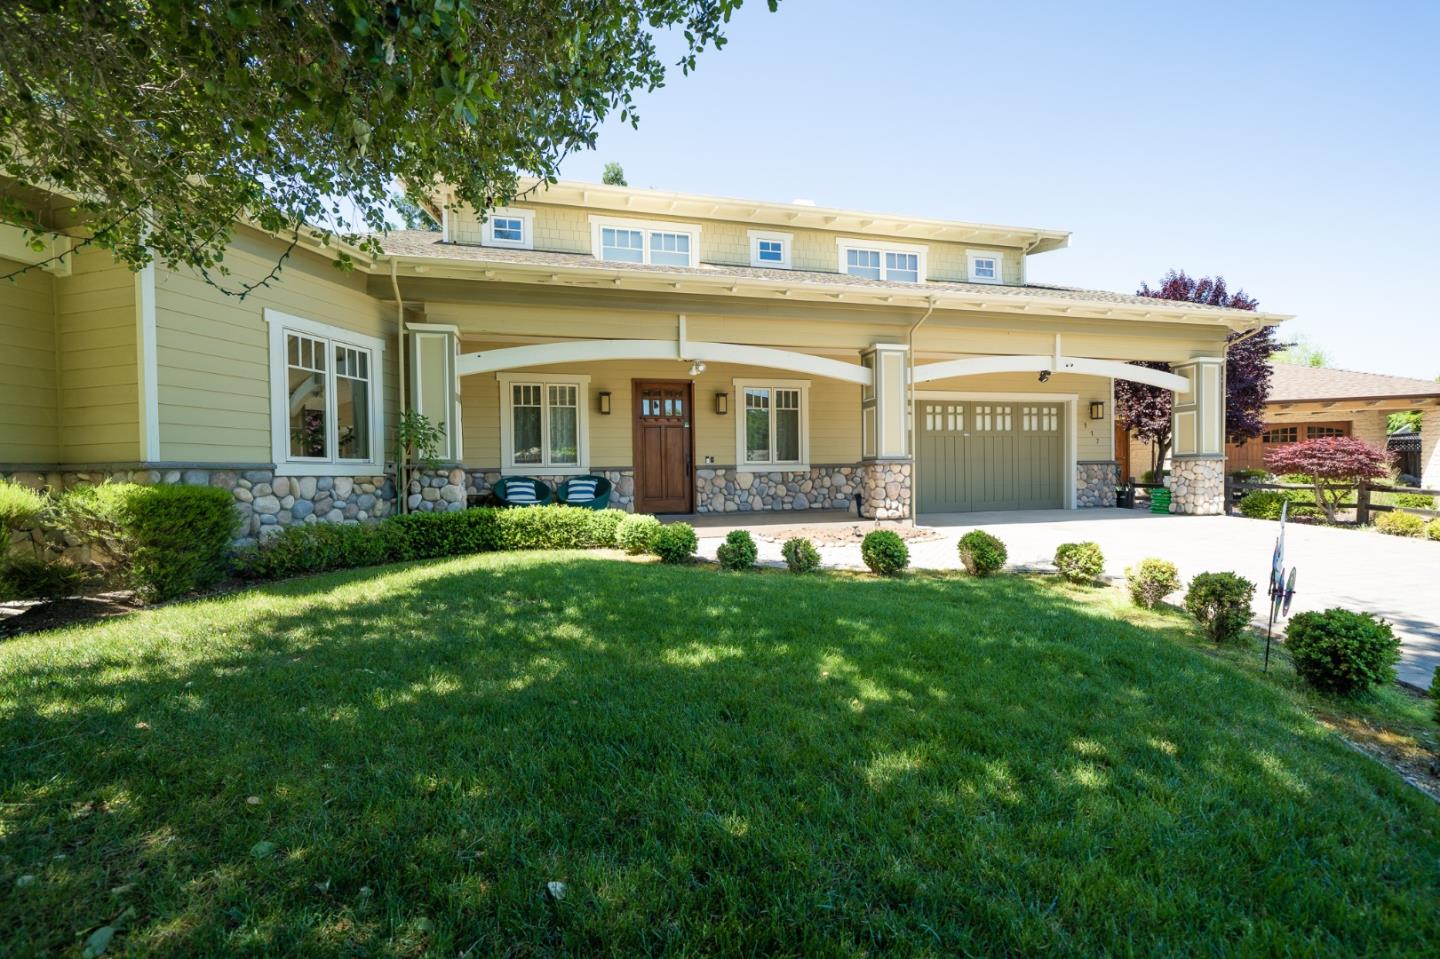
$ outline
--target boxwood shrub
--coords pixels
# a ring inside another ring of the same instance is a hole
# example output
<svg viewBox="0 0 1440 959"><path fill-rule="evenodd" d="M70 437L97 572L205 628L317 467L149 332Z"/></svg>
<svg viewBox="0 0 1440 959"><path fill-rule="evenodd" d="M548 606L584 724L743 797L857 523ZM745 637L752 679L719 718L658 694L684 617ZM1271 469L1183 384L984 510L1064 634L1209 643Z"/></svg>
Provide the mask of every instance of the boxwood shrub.
<svg viewBox="0 0 1440 959"><path fill-rule="evenodd" d="M1286 629L1286 645L1293 657L1297 674L1310 685L1322 691L1342 695L1354 695L1393 681L1395 677L1395 666L1400 657L1400 642L1387 622L1369 614L1350 611L1342 608L1333 608L1320 612L1301 612L1292 617Z"/></svg>
<svg viewBox="0 0 1440 959"><path fill-rule="evenodd" d="M597 512L587 508L559 505L545 505L492 511L492 520L497 528L498 549L506 550L544 549L549 550L590 548L597 545L594 521Z"/></svg>
<svg viewBox="0 0 1440 959"><path fill-rule="evenodd" d="M732 530L727 535L724 542L717 548L717 559L722 568L734 571L746 570L754 567L758 557L758 549L751 534L744 530Z"/></svg>
<svg viewBox="0 0 1440 959"><path fill-rule="evenodd" d="M1428 494L1414 493L1396 493L1394 497L1394 505L1409 508L1429 510L1434 509L1434 497Z"/></svg>
<svg viewBox="0 0 1440 959"><path fill-rule="evenodd" d="M1158 605L1164 598L1178 589L1180 584L1178 570L1174 563L1158 558L1144 558L1134 567L1126 568L1126 579L1132 600L1135 604L1144 608L1151 609Z"/></svg>
<svg viewBox="0 0 1440 959"><path fill-rule="evenodd" d="M1239 636L1252 618L1251 604L1255 588L1254 583L1231 572L1200 573L1193 579L1184 599L1185 608L1217 643L1224 643Z"/></svg>
<svg viewBox="0 0 1440 959"><path fill-rule="evenodd" d="M888 576L897 575L909 565L909 552L904 540L892 530L874 530L863 538L861 546L862 559L868 568L877 575Z"/></svg>
<svg viewBox="0 0 1440 959"><path fill-rule="evenodd" d="M1416 514L1397 512L1380 513L1376 518L1375 524L1378 531L1388 535L1408 537L1418 537L1425 534L1426 520Z"/></svg>
<svg viewBox="0 0 1440 959"><path fill-rule="evenodd" d="M619 522L615 536L615 545L633 556L650 552L655 537L662 525L656 517L644 514L628 515Z"/></svg>
<svg viewBox="0 0 1440 959"><path fill-rule="evenodd" d="M782 547L782 554L789 570L794 573L806 573L817 569L820 563L820 556L816 548L808 539L801 537L794 537L786 541Z"/></svg>
<svg viewBox="0 0 1440 959"><path fill-rule="evenodd" d="M77 534L99 540L114 560L111 572L149 602L168 599L211 586L229 571L231 547L240 519L229 491L209 486L170 485L104 484L93 487L77 487L64 493L58 504L62 524Z"/></svg>
<svg viewBox="0 0 1440 959"><path fill-rule="evenodd" d="M1244 517L1271 520L1279 520L1284 503L1291 499L1284 491L1264 490L1255 490L1246 494L1239 503L1239 511Z"/></svg>
<svg viewBox="0 0 1440 959"><path fill-rule="evenodd" d="M339 524L318 522L287 527L258 546L240 551L236 560L238 570L242 576L260 579L277 579L312 573L382 564L395 558L399 537L395 535L403 525L392 520L380 525Z"/></svg>
<svg viewBox="0 0 1440 959"><path fill-rule="evenodd" d="M449 512L417 512L390 517L376 526L365 528L379 531L376 535L384 540L389 559L395 561L436 558L496 550L500 548L500 532L496 519L499 510L491 508L478 508Z"/></svg>
<svg viewBox="0 0 1440 959"><path fill-rule="evenodd" d="M1054 558L1054 563L1061 575L1070 582L1081 584L1093 583L1104 571L1104 556L1098 544L1087 542L1061 544L1057 549Z"/></svg>
<svg viewBox="0 0 1440 959"><path fill-rule="evenodd" d="M962 536L958 542L957 547L962 564L971 575L980 576L987 576L1003 568L1008 559L1008 550L1000 539L982 530L972 530Z"/></svg>
<svg viewBox="0 0 1440 959"><path fill-rule="evenodd" d="M692 526L681 521L668 524L663 524L652 540L650 550L665 563L674 564L686 563L693 557L698 548L698 539Z"/></svg>

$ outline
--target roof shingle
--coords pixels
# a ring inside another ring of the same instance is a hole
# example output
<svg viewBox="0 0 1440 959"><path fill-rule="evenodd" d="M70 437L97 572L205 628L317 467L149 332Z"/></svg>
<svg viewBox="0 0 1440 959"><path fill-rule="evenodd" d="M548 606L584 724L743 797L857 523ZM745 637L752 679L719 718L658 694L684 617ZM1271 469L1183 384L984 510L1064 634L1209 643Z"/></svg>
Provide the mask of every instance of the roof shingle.
<svg viewBox="0 0 1440 959"><path fill-rule="evenodd" d="M1440 382L1396 376L1320 367L1312 367L1273 363L1269 402L1294 402L1337 399L1440 396Z"/></svg>

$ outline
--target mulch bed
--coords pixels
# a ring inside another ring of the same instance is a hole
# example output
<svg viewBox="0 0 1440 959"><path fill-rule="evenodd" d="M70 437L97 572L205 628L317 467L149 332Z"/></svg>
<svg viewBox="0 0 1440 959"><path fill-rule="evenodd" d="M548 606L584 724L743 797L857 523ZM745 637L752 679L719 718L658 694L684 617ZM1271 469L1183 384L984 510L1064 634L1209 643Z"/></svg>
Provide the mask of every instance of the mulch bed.
<svg viewBox="0 0 1440 959"><path fill-rule="evenodd" d="M116 591L85 596L73 597L49 603L34 602L0 603L0 639L23 634L61 628L130 613L140 609L142 605L131 591Z"/></svg>
<svg viewBox="0 0 1440 959"><path fill-rule="evenodd" d="M854 523L837 523L818 525L802 525L756 528L751 531L756 538L780 544L791 538L800 537L808 539L817 546L859 545L866 535L878 528L886 529L896 533L906 542L924 542L941 538L941 534L935 530L911 525L878 523L870 521L858 521Z"/></svg>

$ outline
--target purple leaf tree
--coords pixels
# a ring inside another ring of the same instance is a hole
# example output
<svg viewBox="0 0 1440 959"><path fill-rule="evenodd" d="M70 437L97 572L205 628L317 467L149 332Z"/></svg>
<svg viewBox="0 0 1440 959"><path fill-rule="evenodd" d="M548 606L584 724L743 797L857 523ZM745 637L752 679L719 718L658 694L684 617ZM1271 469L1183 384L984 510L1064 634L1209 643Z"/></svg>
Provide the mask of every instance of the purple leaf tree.
<svg viewBox="0 0 1440 959"><path fill-rule="evenodd" d="M1276 348L1273 327L1267 327L1258 332L1229 334L1226 356L1226 441L1240 444L1261 434L1263 427L1263 407L1269 392L1270 369L1268 358ZM1131 434L1152 445L1152 467L1158 471L1171 445L1173 395L1168 390L1131 381L1115 380L1116 419ZM1251 311L1257 310L1259 302L1241 290L1230 293L1223 277L1193 279L1183 271L1170 270L1155 289L1143 283L1137 295ZM1135 365L1168 371L1166 363L1140 362Z"/></svg>
<svg viewBox="0 0 1440 959"><path fill-rule="evenodd" d="M1388 475L1391 460L1388 453L1354 437L1328 437L1280 445L1265 457L1266 467L1277 474L1300 474L1308 477L1313 486L1317 502L1330 522L1335 522L1337 512L1350 489L1361 480L1379 478Z"/></svg>

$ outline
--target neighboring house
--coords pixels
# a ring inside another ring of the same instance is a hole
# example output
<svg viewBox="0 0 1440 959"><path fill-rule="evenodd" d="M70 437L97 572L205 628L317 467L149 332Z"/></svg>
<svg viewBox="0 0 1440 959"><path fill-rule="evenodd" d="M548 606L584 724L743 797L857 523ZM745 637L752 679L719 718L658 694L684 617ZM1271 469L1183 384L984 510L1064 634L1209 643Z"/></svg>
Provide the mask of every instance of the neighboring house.
<svg viewBox="0 0 1440 959"><path fill-rule="evenodd" d="M1241 444L1226 444L1227 470L1263 469L1265 454L1279 445L1330 436L1356 436L1383 450L1387 447L1387 417L1394 412L1422 410L1422 429L1411 455L1410 464L1421 471L1422 485L1430 489L1440 484L1440 382L1380 374L1276 363L1272 367L1271 392L1264 411L1264 430L1261 436ZM1149 444L1131 439L1129 458L1132 475L1150 468L1152 456Z"/></svg>
<svg viewBox="0 0 1440 959"><path fill-rule="evenodd" d="M232 489L253 533L292 522L364 520L396 509L390 433L401 400L446 427L444 466L413 485L406 500L416 509L458 508L504 475L607 475L623 508L674 513L851 507L858 493L865 516L1111 504L1117 479L1112 378L1127 377L1177 390L1177 511L1221 510L1224 337L1287 317L1027 283L1027 258L1067 245L1065 232L561 182L482 219L469 210L441 210L442 232L392 232L384 256L341 273L321 248L298 249L275 285L236 300L191 273L155 266L133 275L99 251L80 250L57 272L33 270L0 289L0 470L60 486L117 476L148 482L205 482ZM242 227L226 259L236 281L264 276L285 244ZM33 257L11 229L3 256ZM1171 374L1127 365L1131 359L1170 362Z"/></svg>

